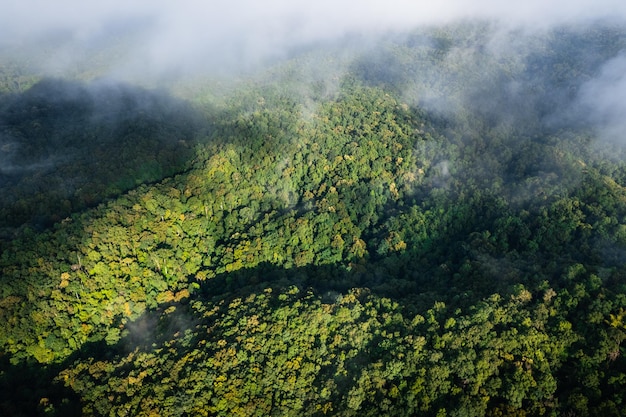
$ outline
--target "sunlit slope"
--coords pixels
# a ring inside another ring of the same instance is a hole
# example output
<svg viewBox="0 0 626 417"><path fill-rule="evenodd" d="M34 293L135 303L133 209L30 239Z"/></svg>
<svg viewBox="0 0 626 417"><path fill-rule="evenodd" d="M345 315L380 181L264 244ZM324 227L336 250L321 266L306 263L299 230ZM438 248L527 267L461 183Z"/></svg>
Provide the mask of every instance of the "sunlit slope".
<svg viewBox="0 0 626 417"><path fill-rule="evenodd" d="M209 146L212 152L206 159L198 159L190 172L153 186L138 188L125 196L80 216L75 216L53 231L7 244L3 256L8 264L19 260L19 267L13 270L15 280L5 275L5 283L20 289L10 296L26 296L32 288L47 288L53 299L40 298L41 307L34 310L42 312L57 304L55 315L43 315L44 322L32 321L33 326L46 325L59 345L51 349L33 342L33 352L47 352L45 362L61 354L61 358L86 341L97 328L109 332L113 322L137 317L149 307L198 288L199 283L216 275L265 262L281 267L356 261L366 256L367 248L360 234L381 221L385 204L396 201L420 179L411 151L413 140L425 140L413 135L410 114L385 93L364 90L327 106L323 114L309 122L301 122L288 103L280 103L281 110L261 108L233 123L232 131L247 139ZM25 280L21 278L47 250L59 251L60 260L43 262L44 274L33 273ZM63 335L53 316L60 314L77 325L63 328L79 333ZM357 106L364 118L360 122L346 118L344 106ZM91 302L81 304L82 313L61 306L79 299ZM324 144L329 138L329 117L335 121L332 143ZM43 340L48 336L33 329L26 333ZM13 337L14 343L24 343L25 339ZM35 306L19 303L20 308Z"/></svg>

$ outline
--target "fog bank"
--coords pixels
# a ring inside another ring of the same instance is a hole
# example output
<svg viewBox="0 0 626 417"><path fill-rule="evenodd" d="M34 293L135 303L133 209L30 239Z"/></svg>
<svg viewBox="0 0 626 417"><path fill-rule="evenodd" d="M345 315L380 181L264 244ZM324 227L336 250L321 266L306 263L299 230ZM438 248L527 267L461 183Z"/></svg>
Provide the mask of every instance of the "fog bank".
<svg viewBox="0 0 626 417"><path fill-rule="evenodd" d="M349 34L373 35L391 31L403 31L421 25L438 25L461 19L474 18L496 20L507 26L540 29L559 24L608 18L626 19L626 3L617 0L581 1L530 1L514 3L505 3L494 0L465 1L461 0L446 0L435 2L406 0L364 1L321 0L314 2L307 1L273 0L262 2L239 0L221 3L186 0L175 2L156 0L89 2L70 0L51 2L40 0L7 0L0 18L0 44L19 48L45 43L55 39L66 46L50 45L44 66L57 73L74 69L81 59L93 59L92 51L106 42L117 41L123 45L110 55L98 55L112 72L122 73L131 71L174 72L193 68L230 72L247 69L265 61L282 57L291 50L307 44L340 38Z"/></svg>

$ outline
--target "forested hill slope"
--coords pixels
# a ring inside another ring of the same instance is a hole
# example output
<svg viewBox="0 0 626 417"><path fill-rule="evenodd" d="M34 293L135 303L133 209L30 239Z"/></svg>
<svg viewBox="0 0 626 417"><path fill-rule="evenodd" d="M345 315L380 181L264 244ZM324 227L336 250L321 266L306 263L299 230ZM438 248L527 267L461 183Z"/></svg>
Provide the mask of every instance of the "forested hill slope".
<svg viewBox="0 0 626 417"><path fill-rule="evenodd" d="M612 28L565 29L533 38L527 49L494 49L492 28L481 24L439 28L386 39L340 68L331 65L345 60L313 50L239 84L228 97L217 99L198 87L189 104L144 90L103 90L91 101L85 101L91 85L44 80L2 107L3 135L22 140L2 156L14 158L23 145L53 154L66 143L80 155L111 152L102 167L122 167L100 184L93 208L79 187L70 189L60 222L36 222L37 210L11 224L10 239L0 240L0 409L3 415L355 415L457 416L624 415L626 396L626 361L622 344L626 336L626 166L621 144L603 140L592 118L581 117L586 104L578 101L588 81L601 75L604 64L619 55L625 35ZM47 187L24 170L14 183L10 198L33 202ZM92 183L90 160L77 159L77 171L47 170L57 184ZM58 85L76 93L60 106L36 92ZM129 102L121 122L105 118L109 96L116 107ZM325 62L328 77L308 77L311 61ZM87 129L107 145L81 140L84 130L71 125L86 120ZM50 212L57 213L58 194L52 186ZM38 184L40 191L31 192L19 184ZM585 60L572 60L572 49L584 54ZM50 134L37 137L39 126Z"/></svg>
<svg viewBox="0 0 626 417"><path fill-rule="evenodd" d="M97 81L88 84L58 79L42 79L25 92L5 95L0 106L0 190L4 196L0 204L0 229L4 238L10 237L12 231L26 223L40 229L62 220L72 214L129 190L142 183L155 182L182 170L193 153L194 142L200 130L199 115L188 105L161 92L155 92L105 80Z"/></svg>

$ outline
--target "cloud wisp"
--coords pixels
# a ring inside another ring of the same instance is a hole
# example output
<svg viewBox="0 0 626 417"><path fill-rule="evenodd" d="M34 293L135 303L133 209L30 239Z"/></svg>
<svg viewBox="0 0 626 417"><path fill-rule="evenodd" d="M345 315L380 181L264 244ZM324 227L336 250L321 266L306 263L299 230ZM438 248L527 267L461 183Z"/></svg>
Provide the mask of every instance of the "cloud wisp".
<svg viewBox="0 0 626 417"><path fill-rule="evenodd" d="M413 80L421 88L407 88L402 92L406 101L439 113L459 112L470 107L478 108L505 128L512 118L526 117L531 125L542 107L553 120L571 123L571 113L585 113L585 120L598 127L598 135L615 143L626 128L623 118L626 111L621 99L626 93L626 54L622 53L598 68L585 72L589 80L576 79L577 101L572 107L570 86L560 87L550 80L542 80L549 68L509 79L501 76L503 64L523 69L536 51L545 51L547 35L555 27L584 28L595 22L615 22L621 28L626 20L626 3L619 0L564 0L505 3L495 0L444 0L437 2L418 0L368 0L359 2L343 0L270 0L263 2L240 0L219 3L196 0L169 1L165 0L114 0L99 3L63 0L52 3L41 0L6 0L0 18L0 65L8 51L17 51L39 74L60 77L90 79L103 77L153 86L163 80L179 79L191 75L235 75L293 55L315 45L344 48L330 65L312 60L303 78L331 87L337 73L347 68L352 60L377 48L385 35L401 35L421 27L431 27L474 19L489 22L488 39L469 40L448 50L440 66L420 68ZM380 67L384 70L391 68L384 55ZM546 86L550 91L538 94ZM585 61L584 57L571 58Z"/></svg>
<svg viewBox="0 0 626 417"><path fill-rule="evenodd" d="M598 136L605 141L625 145L626 141L624 134L626 130L626 103L624 99L626 95L626 53L622 53L604 64L598 76L584 83L581 87L578 99L579 104L588 121L596 128Z"/></svg>
<svg viewBox="0 0 626 417"><path fill-rule="evenodd" d="M234 71L247 68L269 59L281 57L291 49L310 43L332 40L350 34L372 34L405 30L421 25L441 24L460 19L474 18L493 19L513 25L539 28L574 21L607 18L626 18L626 4L617 0L551 1L530 0L525 2L505 3L494 0L445 0L437 2L408 0L366 1L320 0L316 1L270 0L263 2L240 0L218 3L195 0L167 1L163 0L111 1L98 3L73 0L50 2L42 0L9 0L4 4L0 22L0 44L18 45L39 42L52 36L64 36L72 49L52 51L48 64L58 70L73 66L82 55L75 50L85 50L107 38L132 38L132 47L125 49L117 64L118 70L171 71L193 68L208 70Z"/></svg>

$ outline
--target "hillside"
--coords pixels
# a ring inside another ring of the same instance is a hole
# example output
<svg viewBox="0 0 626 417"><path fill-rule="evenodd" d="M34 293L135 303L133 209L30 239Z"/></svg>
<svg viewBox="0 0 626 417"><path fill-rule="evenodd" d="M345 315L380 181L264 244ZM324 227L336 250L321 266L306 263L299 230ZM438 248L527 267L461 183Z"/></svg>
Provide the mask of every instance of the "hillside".
<svg viewBox="0 0 626 417"><path fill-rule="evenodd" d="M4 197L0 206L0 414L5 415L233 415L622 416L626 405L626 360L622 343L626 337L626 152L616 137L607 138L593 113L585 93L626 47L626 33L612 26L566 27L521 39L517 33L496 37L498 29L484 22L431 28L382 38L375 44L348 52L314 46L226 87L218 80L180 82L159 90L113 82L40 78L24 91L6 90L0 110L0 184Z"/></svg>

